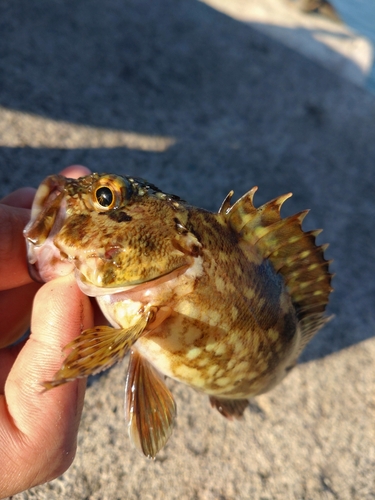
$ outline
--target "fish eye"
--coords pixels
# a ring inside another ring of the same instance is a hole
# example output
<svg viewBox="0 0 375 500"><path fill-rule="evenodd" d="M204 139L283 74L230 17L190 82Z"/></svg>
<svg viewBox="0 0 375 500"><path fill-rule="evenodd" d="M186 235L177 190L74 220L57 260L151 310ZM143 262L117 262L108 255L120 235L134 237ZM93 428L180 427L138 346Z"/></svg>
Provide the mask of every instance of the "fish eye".
<svg viewBox="0 0 375 500"><path fill-rule="evenodd" d="M111 188L107 186L100 186L95 192L95 197L98 204L103 208L109 209L113 207L116 198Z"/></svg>
<svg viewBox="0 0 375 500"><path fill-rule="evenodd" d="M103 212L118 208L127 203L132 195L132 186L126 177L118 176L114 174L93 174L97 177L90 191L91 194L90 199L90 203L92 208L99 212Z"/></svg>

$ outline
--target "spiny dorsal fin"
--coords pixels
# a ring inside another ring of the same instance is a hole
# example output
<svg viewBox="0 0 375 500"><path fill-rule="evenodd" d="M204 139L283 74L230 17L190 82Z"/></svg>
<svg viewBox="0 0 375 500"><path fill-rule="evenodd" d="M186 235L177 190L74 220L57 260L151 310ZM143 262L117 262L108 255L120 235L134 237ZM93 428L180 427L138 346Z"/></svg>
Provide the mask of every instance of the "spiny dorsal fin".
<svg viewBox="0 0 375 500"><path fill-rule="evenodd" d="M319 330L327 320L324 313L332 289L330 284L332 276L328 271L330 262L324 258L324 251L328 245L317 246L315 240L321 230L303 232L302 223L309 210L306 210L286 218L282 219L280 215L281 206L292 194L287 194L274 199L255 209L253 198L258 187L254 187L237 201L234 205L230 207L231 192L224 201L219 211L225 218L228 224L246 241L257 248L264 259L269 259L277 272L283 276L296 310L305 344Z"/></svg>

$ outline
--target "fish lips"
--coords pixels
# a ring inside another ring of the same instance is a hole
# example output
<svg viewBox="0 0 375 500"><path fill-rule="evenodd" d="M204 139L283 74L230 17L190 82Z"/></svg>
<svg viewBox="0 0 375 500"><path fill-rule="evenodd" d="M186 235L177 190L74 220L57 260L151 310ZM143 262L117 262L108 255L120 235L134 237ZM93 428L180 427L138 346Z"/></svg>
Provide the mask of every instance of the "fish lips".
<svg viewBox="0 0 375 500"><path fill-rule="evenodd" d="M63 225L65 219L66 209L66 204L64 200L66 180L63 176L58 175L54 175L48 177L42 182L37 191L34 199L31 211L31 219L24 229L23 234L26 240L29 273L32 279L39 282L43 282L48 281L39 269L39 257L43 247L50 246L52 252L53 242L53 238L59 231Z"/></svg>

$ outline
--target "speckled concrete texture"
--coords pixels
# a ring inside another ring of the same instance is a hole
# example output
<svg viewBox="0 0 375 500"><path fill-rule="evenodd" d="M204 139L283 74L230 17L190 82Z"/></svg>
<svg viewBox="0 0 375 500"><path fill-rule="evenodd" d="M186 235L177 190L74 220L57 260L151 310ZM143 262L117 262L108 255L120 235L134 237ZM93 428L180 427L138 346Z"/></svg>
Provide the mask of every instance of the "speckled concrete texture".
<svg viewBox="0 0 375 500"><path fill-rule="evenodd" d="M296 368L280 386L252 401L242 422L227 422L209 406L207 398L180 384L169 381L178 405L178 418L173 436L154 462L142 458L130 445L123 418L125 362L89 381L79 436L77 455L72 467L59 479L12 497L16 499L236 500L241 499L375 499L375 250L373 234L375 211L375 97L246 24L195 0L109 0L105 2L77 0L3 0L0 4L0 183L1 195L23 185L37 186L43 177L73 163L83 163L95 171L111 171L144 177L162 188L207 209L217 210L230 188L239 196L256 184L260 187L255 200L258 204L291 190L295 196L285 204L284 215L311 207L304 228L325 228L318 242L329 242L328 258L333 258L334 292L329 310L335 317L308 346Z"/></svg>

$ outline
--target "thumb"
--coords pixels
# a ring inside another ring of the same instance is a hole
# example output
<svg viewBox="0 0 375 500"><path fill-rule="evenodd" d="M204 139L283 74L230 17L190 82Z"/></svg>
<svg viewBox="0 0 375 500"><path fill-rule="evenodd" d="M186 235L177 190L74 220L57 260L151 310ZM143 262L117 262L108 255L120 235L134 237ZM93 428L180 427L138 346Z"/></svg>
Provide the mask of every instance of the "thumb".
<svg viewBox="0 0 375 500"><path fill-rule="evenodd" d="M52 378L63 362L62 348L85 329L92 326L92 312L88 297L84 296L72 276L57 279L45 284L36 294L31 323L31 334L14 363L5 384L5 395L0 403L0 464L2 461L1 450L7 450L7 459L1 467L10 469L4 477L13 476L19 483L18 491L52 479L66 470L74 458L76 446L76 438L82 409L85 386L85 380L75 381L44 393L41 383ZM7 436L10 443L5 443Z"/></svg>

